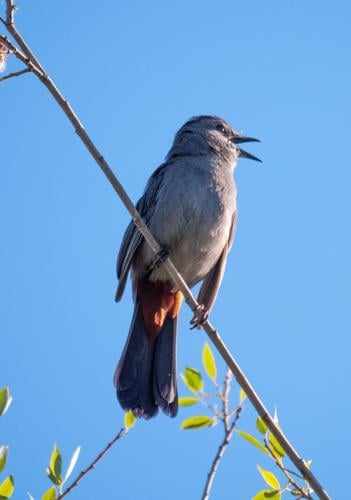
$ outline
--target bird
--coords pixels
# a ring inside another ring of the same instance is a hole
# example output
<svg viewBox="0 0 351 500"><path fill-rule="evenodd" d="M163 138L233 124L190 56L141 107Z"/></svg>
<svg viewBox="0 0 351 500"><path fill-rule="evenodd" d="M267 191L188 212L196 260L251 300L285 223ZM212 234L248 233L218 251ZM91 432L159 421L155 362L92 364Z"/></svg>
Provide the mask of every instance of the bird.
<svg viewBox="0 0 351 500"><path fill-rule="evenodd" d="M117 271L118 285L115 299L117 303L122 298L128 275L131 274L134 310L127 340L114 375L114 383L120 405L126 411L131 411L136 417L148 419L155 416L161 410L170 417L176 417L178 410L178 401L176 359L177 322L183 298L181 291L176 288L162 265L164 258L169 257L190 288L202 281L197 299L203 312L195 315L192 321L195 326L199 326L214 304L224 273L228 253L233 242L237 218L236 188L233 173L239 157L260 161L257 157L240 148L242 142L260 142L255 138L243 136L222 119L212 115L201 115L190 118L177 132L172 145L164 161L154 172L149 179L143 194L135 206L162 249L159 255L155 255L131 220L125 232L117 259Z"/></svg>

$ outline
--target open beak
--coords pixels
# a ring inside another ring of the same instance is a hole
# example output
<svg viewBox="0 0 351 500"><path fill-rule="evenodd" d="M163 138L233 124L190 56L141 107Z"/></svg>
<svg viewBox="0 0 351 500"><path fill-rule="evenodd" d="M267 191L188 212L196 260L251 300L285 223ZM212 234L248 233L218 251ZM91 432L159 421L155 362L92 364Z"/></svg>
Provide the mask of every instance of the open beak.
<svg viewBox="0 0 351 500"><path fill-rule="evenodd" d="M259 140L255 138L242 136L238 135L233 135L232 140L232 141L235 145L247 142L260 142ZM250 159L255 161L262 162L259 158L244 150L240 148L236 147L238 154L239 157Z"/></svg>

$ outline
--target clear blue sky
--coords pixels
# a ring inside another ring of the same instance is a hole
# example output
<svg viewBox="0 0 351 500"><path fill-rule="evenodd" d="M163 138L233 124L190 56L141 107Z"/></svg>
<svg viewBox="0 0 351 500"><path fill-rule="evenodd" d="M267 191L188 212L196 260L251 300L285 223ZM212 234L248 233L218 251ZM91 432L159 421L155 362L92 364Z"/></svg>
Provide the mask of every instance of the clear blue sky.
<svg viewBox="0 0 351 500"><path fill-rule="evenodd" d="M240 223L212 320L271 410L276 403L283 428L300 453L313 461L313 470L336 499L344 497L348 482L349 427L351 242L350 237L350 87L350 1L332 2L311 0L189 1L85 2L78 0L19 2L17 22L36 54L78 113L85 126L134 200L140 196L148 176L162 161L179 126L192 115L214 113L228 120L234 127L263 141L249 149L264 160L263 166L242 159L236 171ZM116 254L129 216L47 92L34 77L27 75L0 85L1 125L0 211L1 215L0 301L1 361L0 386L9 385L14 397L13 406L0 422L0 441L11 445L7 471L15 475L17 500L30 490L36 499L49 485L45 470L54 441L60 445L65 461L79 443L82 447L78 470L86 465L120 428L123 416L115 398L112 378L129 326L132 308L130 288L120 304L114 304ZM162 415L149 422L142 421L71 494L71 499L199 499L208 469L223 433L221 427L186 433L179 430L180 422L193 411L188 408L173 421ZM249 499L264 485L255 466L272 467L253 447L237 438L233 441L221 465L213 490L213 500ZM190 311L184 308L179 330L179 370L188 365L200 368L200 355L205 336L200 332L189 332ZM239 428L254 432L254 412L247 403ZM19 67L10 60L9 71Z"/></svg>

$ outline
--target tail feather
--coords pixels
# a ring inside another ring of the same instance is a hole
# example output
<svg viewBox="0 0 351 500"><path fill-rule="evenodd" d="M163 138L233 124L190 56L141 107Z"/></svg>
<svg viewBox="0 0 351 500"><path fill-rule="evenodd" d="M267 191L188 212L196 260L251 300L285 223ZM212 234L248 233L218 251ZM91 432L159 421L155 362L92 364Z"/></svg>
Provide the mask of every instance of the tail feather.
<svg viewBox="0 0 351 500"><path fill-rule="evenodd" d="M136 301L133 318L125 347L115 372L114 383L117 390L117 397L123 409L132 411L137 416L142 416L147 419L155 416L160 408L171 417L177 415L178 405L176 375L176 319L167 318L156 340L149 340L145 328L143 314L140 304Z"/></svg>
<svg viewBox="0 0 351 500"><path fill-rule="evenodd" d="M176 344L177 322L177 318L174 319L167 317L165 321L159 336L156 341L154 362L153 383L153 391L156 403L166 414L172 417L176 416L178 409L178 400L176 374Z"/></svg>

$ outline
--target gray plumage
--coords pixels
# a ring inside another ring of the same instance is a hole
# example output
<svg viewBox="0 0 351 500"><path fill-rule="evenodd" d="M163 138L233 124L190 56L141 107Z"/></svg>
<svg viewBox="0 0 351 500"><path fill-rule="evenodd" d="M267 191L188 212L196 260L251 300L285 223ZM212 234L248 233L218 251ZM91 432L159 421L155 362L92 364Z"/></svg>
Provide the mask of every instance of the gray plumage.
<svg viewBox="0 0 351 500"><path fill-rule="evenodd" d="M239 156L259 160L238 147L238 143L256 140L241 136L223 120L214 116L199 116L191 119L178 131L165 161L151 176L142 197L136 205L155 238L166 251L180 273L190 287L203 280L198 299L208 312L214 303L224 272L227 255L233 241L237 211L236 202L236 189L233 177L233 172ZM125 409L130 409L138 416L148 418L156 414L159 408L172 417L177 413L176 354L176 319L167 317L157 339L150 340L145 329L143 313L138 295L138 283L145 279L152 283L166 284L173 294L178 290L172 288L168 275L161 265L152 268L155 256L131 221L127 228L119 252L117 264L117 274L119 281L116 297L117 302L122 296L129 271L132 275L135 305L134 313L127 342L116 370L114 381L121 406Z"/></svg>

